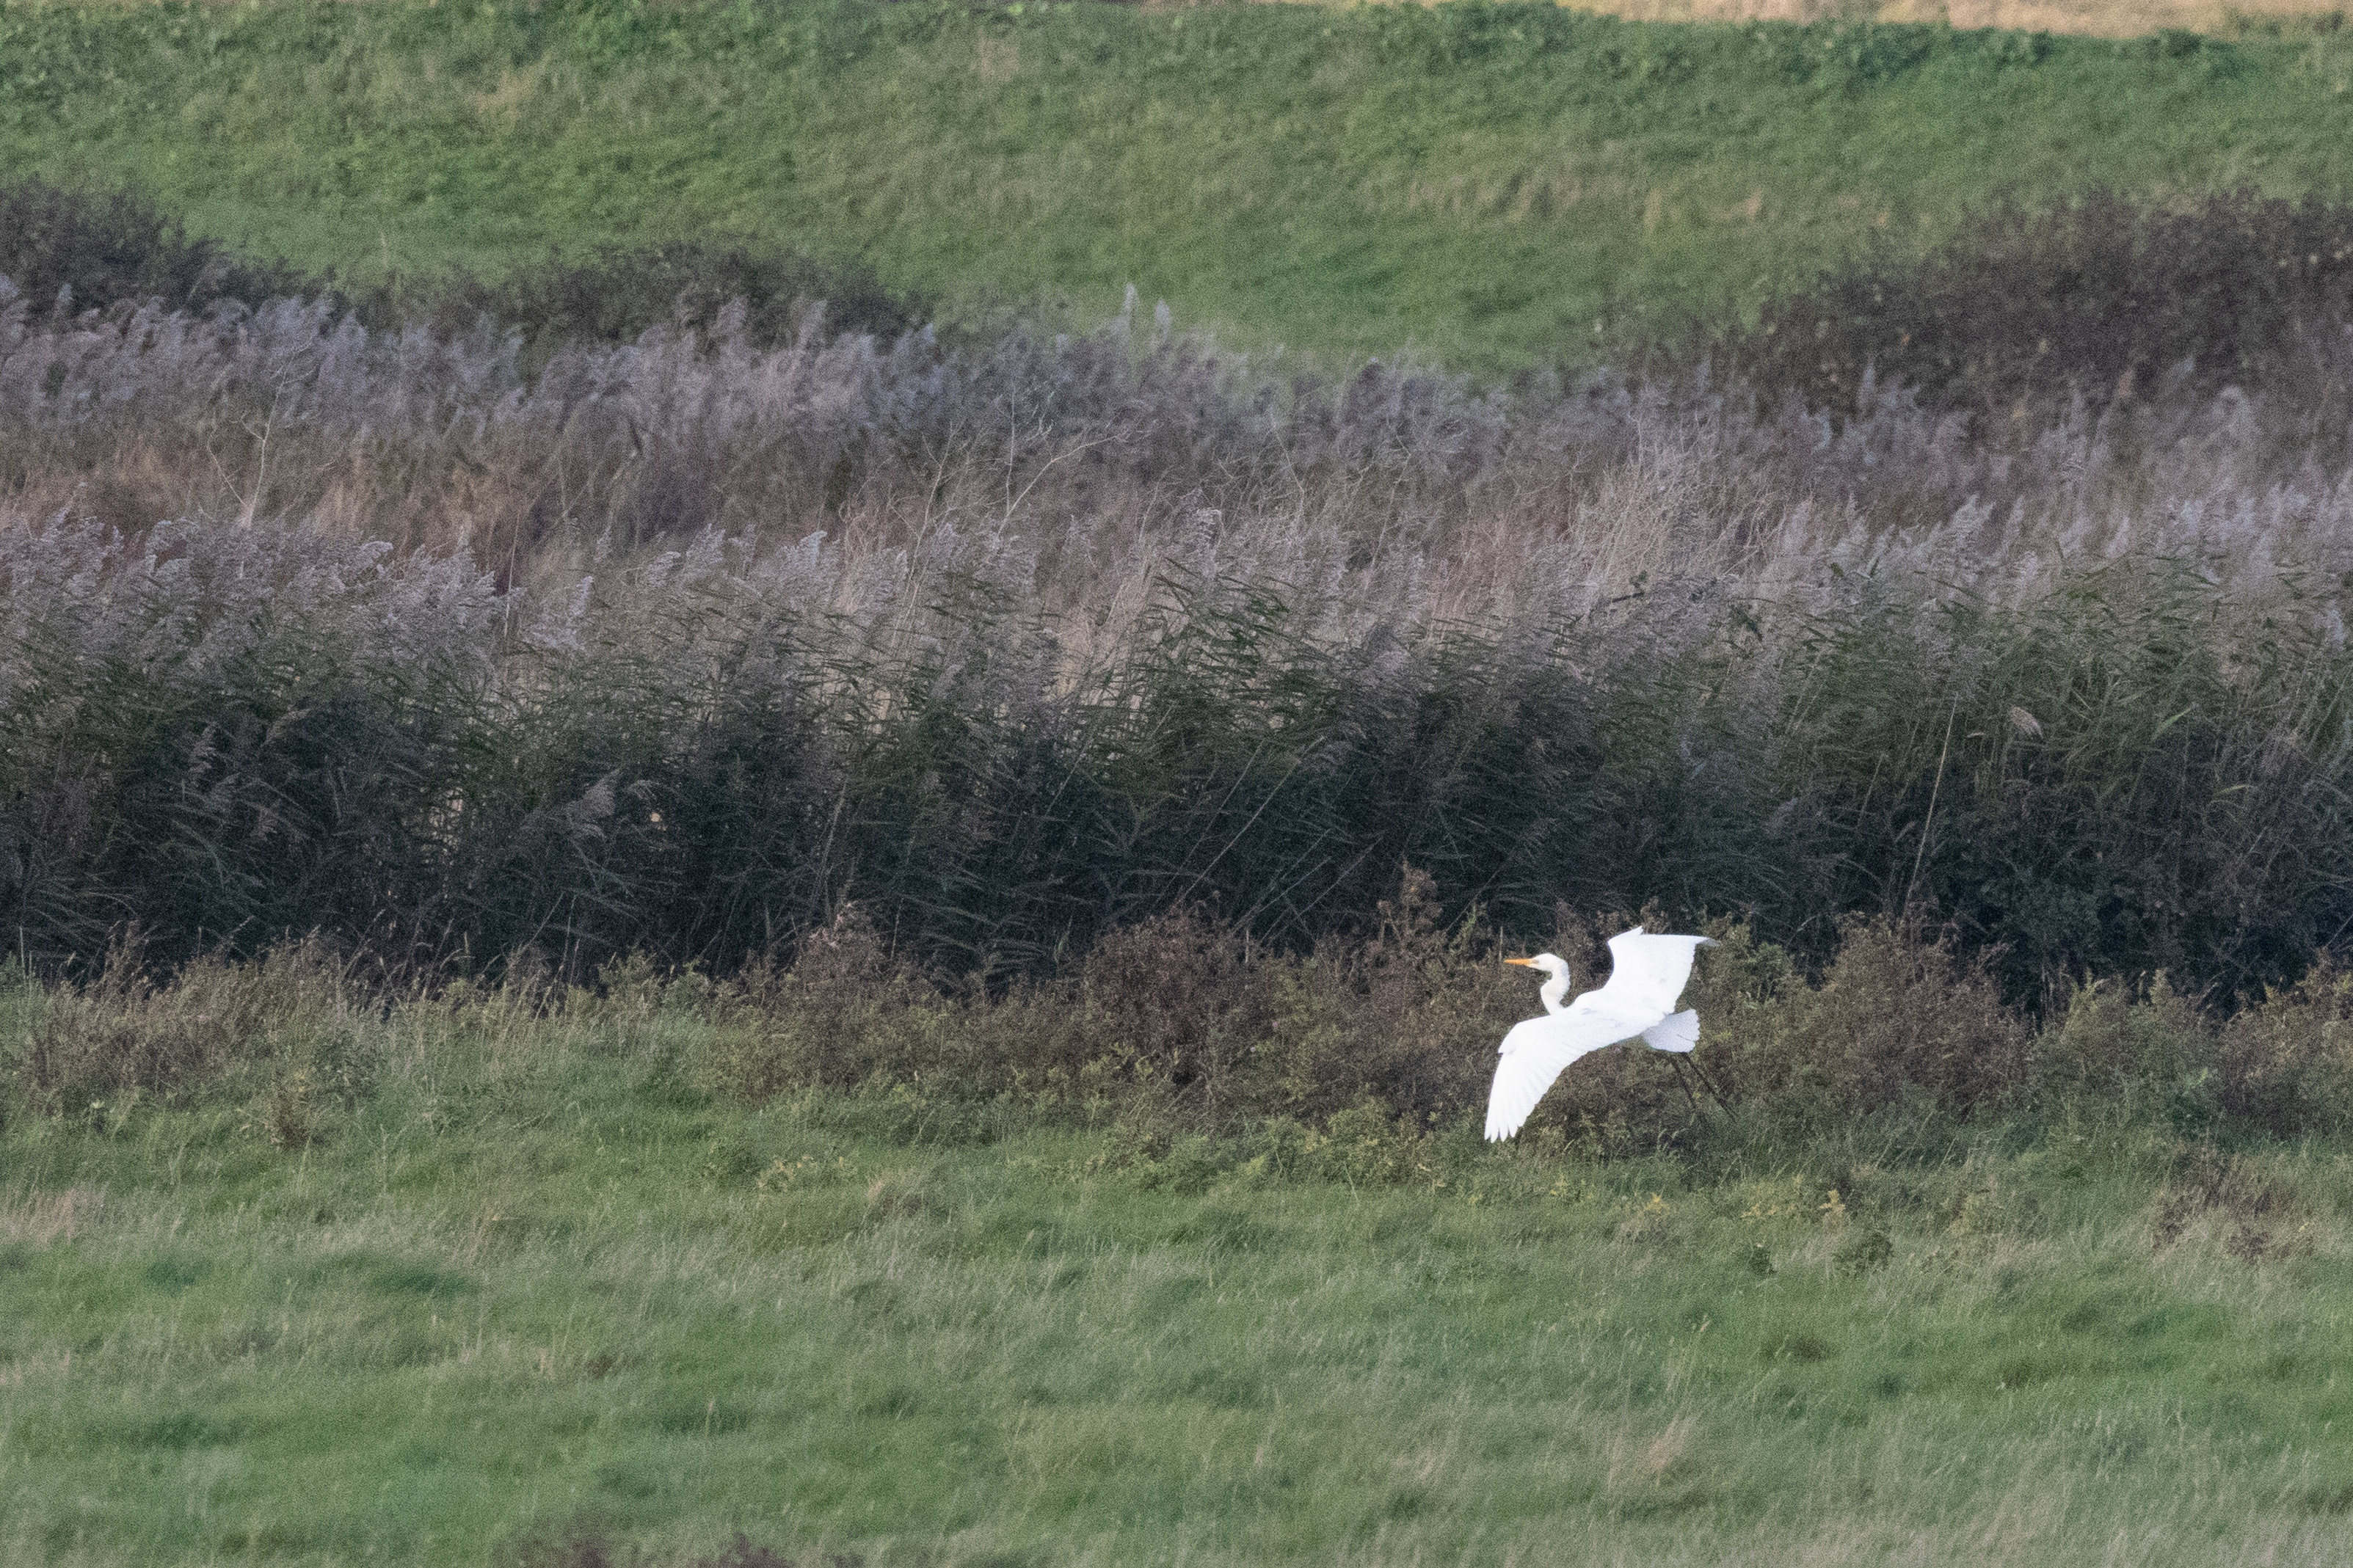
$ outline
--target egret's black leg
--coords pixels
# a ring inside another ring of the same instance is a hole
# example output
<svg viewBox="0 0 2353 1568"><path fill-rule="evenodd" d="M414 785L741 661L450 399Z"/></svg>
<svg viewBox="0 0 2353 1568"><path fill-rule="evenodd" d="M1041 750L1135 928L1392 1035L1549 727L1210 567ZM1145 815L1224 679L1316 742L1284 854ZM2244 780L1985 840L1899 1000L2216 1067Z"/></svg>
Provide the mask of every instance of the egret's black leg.
<svg viewBox="0 0 2353 1568"><path fill-rule="evenodd" d="M1672 1055L1672 1059L1676 1067L1679 1084L1683 1089L1696 1119L1700 1114L1695 1097L1693 1093L1688 1078L1683 1070L1684 1064L1682 1055Z"/></svg>

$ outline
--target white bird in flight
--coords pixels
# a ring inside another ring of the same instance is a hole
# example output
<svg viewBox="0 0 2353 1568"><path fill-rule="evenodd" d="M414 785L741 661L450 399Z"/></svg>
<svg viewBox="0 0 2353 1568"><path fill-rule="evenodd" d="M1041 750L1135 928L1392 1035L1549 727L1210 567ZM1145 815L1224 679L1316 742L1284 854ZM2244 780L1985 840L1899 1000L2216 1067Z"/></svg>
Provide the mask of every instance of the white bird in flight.
<svg viewBox="0 0 2353 1568"><path fill-rule="evenodd" d="M1486 1121L1485 1137L1493 1142L1514 1135L1566 1067L1584 1054L1639 1037L1653 1048L1688 1054L1698 1042L1698 1022L1695 1011L1672 1012L1689 977L1697 947L1713 940L1690 935L1651 935L1638 926L1609 940L1613 967L1607 984L1564 1005L1570 983L1569 967L1562 958L1549 952L1504 962L1540 970L1548 977L1539 992L1547 1015L1518 1023L1504 1037Z"/></svg>

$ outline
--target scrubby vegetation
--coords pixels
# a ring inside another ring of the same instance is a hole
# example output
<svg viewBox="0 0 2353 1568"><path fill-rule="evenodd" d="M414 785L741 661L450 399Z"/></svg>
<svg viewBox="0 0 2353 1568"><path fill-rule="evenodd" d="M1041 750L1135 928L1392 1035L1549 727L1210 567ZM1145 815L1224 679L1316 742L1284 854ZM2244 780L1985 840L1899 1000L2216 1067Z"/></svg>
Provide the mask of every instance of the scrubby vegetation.
<svg viewBox="0 0 2353 1568"><path fill-rule="evenodd" d="M1532 1009L1525 978L1495 963L1495 934L1473 920L1445 929L1433 921L1429 878L1409 870L1370 941L1301 953L1265 950L1190 910L1119 928L1061 976L992 989L928 981L892 955L856 909L805 940L791 963L763 961L731 979L665 974L640 955L611 962L586 986L519 970L492 993L468 982L392 994L371 968L309 942L243 964L202 959L160 984L140 947L119 943L97 975L26 997L2 1066L14 1113L103 1129L140 1108L245 1102L278 1147L302 1148L363 1097L387 1041L382 1020L492 1004L526 1020L578 1020L638 1043L694 1092L754 1107L816 1092L902 1105L913 1122L991 1135L1029 1125L1125 1128L1134 1160L1147 1164L1181 1147L1189 1164L1395 1183L1437 1169L1477 1125L1501 1029ZM1708 1032L1690 1063L1639 1050L1596 1058L1548 1099L1525 1141L1590 1161L1682 1152L1722 1161L1869 1135L1910 1156L1934 1155L1977 1126L2119 1121L2190 1138L2292 1141L2341 1130L2353 1116L2353 980L2328 967L2232 1015L2202 1008L2169 985L2081 984L2042 1014L2003 1002L1992 973L1915 928L1856 920L1817 980L1786 950L1724 924L1690 993ZM1546 943L1589 978L1604 974L1609 920L1567 919Z"/></svg>
<svg viewBox="0 0 2353 1568"><path fill-rule="evenodd" d="M1868 397L1870 382L1911 389L1936 405L1966 407L1990 420L2075 402L2101 411L2150 397L2211 396L2231 386L2256 386L2301 412L2306 447L2337 467L2348 418L2346 342L2353 328L2353 208L2229 194L2176 211L2151 211L2097 190L2069 203L2034 210L2011 198L1973 215L1965 236L1919 258L1885 244L1805 288L1768 301L1757 322L1719 324L1657 352L1669 361L1709 358L1767 396L1792 395L1813 406L1841 407Z"/></svg>
<svg viewBox="0 0 2353 1568"><path fill-rule="evenodd" d="M732 306L731 329L762 348L792 342L808 329L896 335L924 323L921 302L891 295L860 268L823 268L804 257L766 249L680 239L635 251L607 246L579 259L556 255L516 266L493 283L452 270L419 278L389 275L355 295L338 289L332 276L305 277L288 266L243 259L146 202L120 191L96 197L34 178L0 189L0 272L25 299L69 318L153 309L200 317L227 305L254 310L278 299L325 299L376 331L420 326L443 335L463 335L485 319L548 352L579 342L628 343L657 326L711 331ZM807 315L821 302L821 322Z"/></svg>

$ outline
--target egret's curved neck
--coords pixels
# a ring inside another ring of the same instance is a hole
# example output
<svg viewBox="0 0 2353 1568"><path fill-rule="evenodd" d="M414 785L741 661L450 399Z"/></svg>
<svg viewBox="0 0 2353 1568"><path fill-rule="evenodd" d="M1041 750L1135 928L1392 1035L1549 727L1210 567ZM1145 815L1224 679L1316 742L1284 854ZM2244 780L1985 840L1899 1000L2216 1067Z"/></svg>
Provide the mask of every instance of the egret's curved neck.
<svg viewBox="0 0 2353 1568"><path fill-rule="evenodd" d="M1570 977L1567 972L1564 971L1546 980L1540 990L1540 997L1547 1012L1554 1015L1563 1014L1568 1010L1564 1002L1570 986Z"/></svg>

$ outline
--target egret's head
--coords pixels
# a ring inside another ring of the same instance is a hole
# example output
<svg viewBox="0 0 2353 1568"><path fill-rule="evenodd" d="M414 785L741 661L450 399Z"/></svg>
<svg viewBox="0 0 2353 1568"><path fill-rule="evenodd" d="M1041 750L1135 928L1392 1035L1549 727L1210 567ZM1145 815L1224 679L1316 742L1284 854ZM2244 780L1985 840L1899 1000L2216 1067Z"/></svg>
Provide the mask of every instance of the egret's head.
<svg viewBox="0 0 2353 1568"><path fill-rule="evenodd" d="M1567 962L1554 953L1546 952L1525 958L1513 958L1504 960L1505 963L1535 969L1550 978L1565 978L1569 971Z"/></svg>

